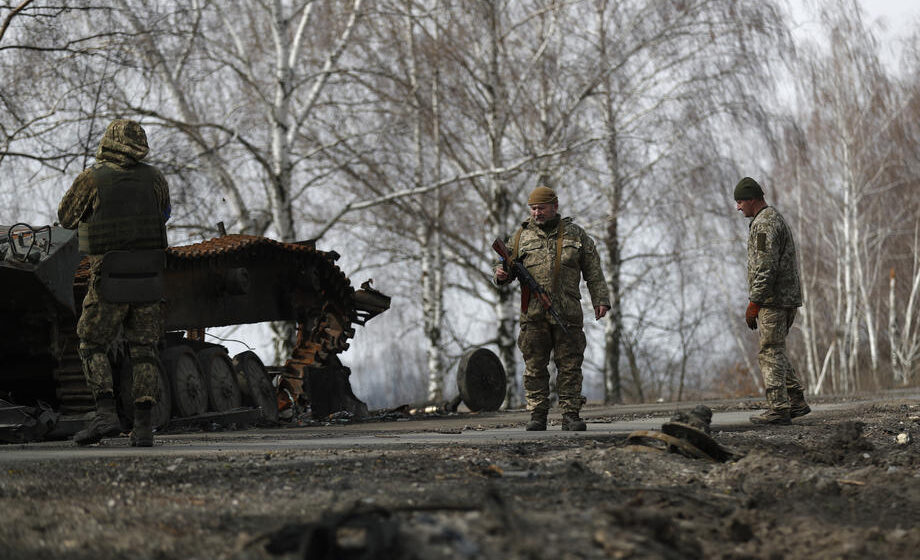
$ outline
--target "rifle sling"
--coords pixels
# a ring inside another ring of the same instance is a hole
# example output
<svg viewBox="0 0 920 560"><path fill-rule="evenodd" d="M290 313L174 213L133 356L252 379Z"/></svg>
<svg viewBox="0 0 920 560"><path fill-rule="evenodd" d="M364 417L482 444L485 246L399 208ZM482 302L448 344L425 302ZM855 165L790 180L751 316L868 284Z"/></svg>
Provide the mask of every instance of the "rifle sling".
<svg viewBox="0 0 920 560"><path fill-rule="evenodd" d="M513 242L512 255L512 261L516 262L519 257L520 241L523 229L523 227L519 227L515 233ZM530 294L529 289L522 281L521 286L521 310L522 314L526 314L529 304Z"/></svg>
<svg viewBox="0 0 920 560"><path fill-rule="evenodd" d="M557 236L556 251L551 283L553 294L559 294L559 281L561 265L561 260L564 236L563 234L564 224L560 219L557 229Z"/></svg>
<svg viewBox="0 0 920 560"><path fill-rule="evenodd" d="M564 239L564 224L561 219L557 228L556 243L556 252L551 281L552 293L558 293L562 251ZM519 257L520 239L523 231L523 227L519 227L514 235L512 255L512 259L516 261ZM529 289L522 285L521 298L521 307L522 313L526 313L531 295Z"/></svg>

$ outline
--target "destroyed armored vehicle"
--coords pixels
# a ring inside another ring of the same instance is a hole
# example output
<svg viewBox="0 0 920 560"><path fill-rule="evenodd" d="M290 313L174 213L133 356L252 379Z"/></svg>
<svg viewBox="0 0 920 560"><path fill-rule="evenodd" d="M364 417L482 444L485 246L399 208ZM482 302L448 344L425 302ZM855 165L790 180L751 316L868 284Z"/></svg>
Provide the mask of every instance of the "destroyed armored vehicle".
<svg viewBox="0 0 920 560"><path fill-rule="evenodd" d="M250 235L224 235L197 244L167 248L163 282L165 329L160 346L160 399L154 411L154 423L161 427L172 419L210 418L255 411L265 420L278 420L279 410L307 403L315 418L345 409L355 416L367 415L367 406L352 394L348 371L336 356L347 348L356 328L389 308L390 298L371 287L368 280L357 291L335 263L339 254L317 250L312 242L285 243ZM94 409L93 397L85 381L78 352L76 326L89 279L88 261L79 254L75 231L49 226L35 228L22 223L0 229L0 398L12 406L54 411L61 421L56 423L58 432L73 433ZM297 329L297 342L285 364L268 369L252 350L231 355L226 347L205 339L205 328L264 322L291 322ZM116 343L110 350L122 418L132 418L130 362L123 346Z"/></svg>

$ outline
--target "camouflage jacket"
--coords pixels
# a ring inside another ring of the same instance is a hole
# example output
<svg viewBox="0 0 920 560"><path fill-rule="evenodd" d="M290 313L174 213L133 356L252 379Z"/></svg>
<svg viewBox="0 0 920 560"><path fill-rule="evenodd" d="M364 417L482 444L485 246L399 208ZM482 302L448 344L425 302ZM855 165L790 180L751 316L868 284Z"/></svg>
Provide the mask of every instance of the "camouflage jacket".
<svg viewBox="0 0 920 560"><path fill-rule="evenodd" d="M766 307L800 307L802 303L802 294L795 245L791 231L780 213L769 206L762 209L751 221L747 255L748 280L750 301Z"/></svg>
<svg viewBox="0 0 920 560"><path fill-rule="evenodd" d="M89 217L98 206L97 187L94 181L94 170L101 166L108 166L118 168L113 162L100 162L82 172L74 181L70 188L65 194L58 208L58 218L62 228L76 229L81 221ZM153 188L160 207L164 213L164 221L168 216L170 205L168 183L161 173L157 172L157 179L154 183Z"/></svg>
<svg viewBox="0 0 920 560"><path fill-rule="evenodd" d="M554 307L567 324L582 325L583 319L580 285L581 277L585 278L593 306L610 306L608 289L594 241L581 227L573 223L570 217L559 219L558 226L545 231L531 220L522 223L518 246L518 257L534 278L550 295ZM536 320L553 320L536 297L531 297L528 308L520 315L521 322ZM563 228L561 259L556 286L552 286L557 252L557 235L559 226ZM510 251L514 251L515 232L506 243Z"/></svg>

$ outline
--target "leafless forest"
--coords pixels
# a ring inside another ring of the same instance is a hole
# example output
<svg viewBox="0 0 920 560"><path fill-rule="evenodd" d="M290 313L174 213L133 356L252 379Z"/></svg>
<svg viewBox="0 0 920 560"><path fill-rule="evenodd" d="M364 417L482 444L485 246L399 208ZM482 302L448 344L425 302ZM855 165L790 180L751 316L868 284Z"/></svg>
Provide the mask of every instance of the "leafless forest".
<svg viewBox="0 0 920 560"><path fill-rule="evenodd" d="M920 361L920 31L908 40L896 61L888 61L874 29L854 0L829 0L811 5L807 33L794 24L787 4L774 0L192 0L0 1L0 223L52 224L61 195L93 157L101 133L111 118L137 118L149 133L152 162L168 175L173 205L169 242L180 244L217 236L219 220L230 231L288 240L316 239L319 248L339 252L342 271L393 296L392 310L357 335L348 357L357 393L374 406L450 397L457 358L471 347L493 348L511 372L521 370L516 341L517 293L490 285L492 239L508 236L526 215L526 194L541 180L558 188L563 215L571 215L598 240L614 304L608 320L587 323L586 395L609 403L760 394L755 337L744 327L746 220L734 210L731 188L745 174L756 178L796 231L806 301L789 342L810 393L839 393L918 384ZM522 398L519 376L510 376L507 405L519 406ZM290 333L277 329L278 348Z"/></svg>

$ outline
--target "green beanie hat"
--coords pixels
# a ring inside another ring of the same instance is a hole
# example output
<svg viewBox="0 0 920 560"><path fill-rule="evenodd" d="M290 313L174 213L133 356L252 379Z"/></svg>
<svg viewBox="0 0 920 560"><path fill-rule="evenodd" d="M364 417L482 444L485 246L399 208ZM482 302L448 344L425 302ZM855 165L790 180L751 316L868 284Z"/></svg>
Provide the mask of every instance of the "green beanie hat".
<svg viewBox="0 0 920 560"><path fill-rule="evenodd" d="M761 199L764 197L764 193L760 185L753 179L749 177L744 177L736 186L734 190L734 199L737 201L746 200Z"/></svg>
<svg viewBox="0 0 920 560"><path fill-rule="evenodd" d="M530 193L527 204L529 205L549 203L553 203L558 202L556 194L551 188L544 186L539 186Z"/></svg>

